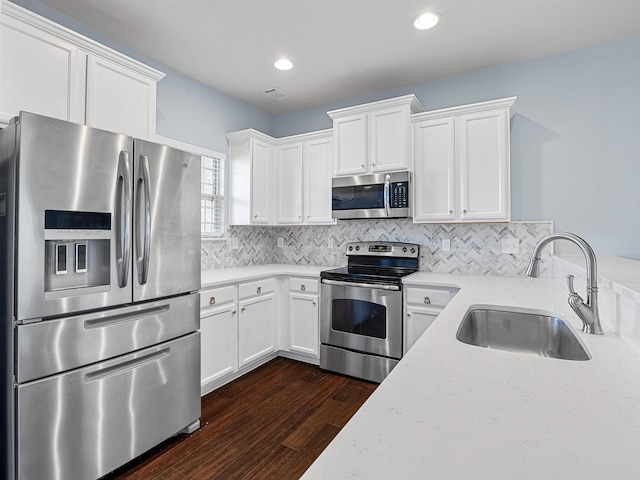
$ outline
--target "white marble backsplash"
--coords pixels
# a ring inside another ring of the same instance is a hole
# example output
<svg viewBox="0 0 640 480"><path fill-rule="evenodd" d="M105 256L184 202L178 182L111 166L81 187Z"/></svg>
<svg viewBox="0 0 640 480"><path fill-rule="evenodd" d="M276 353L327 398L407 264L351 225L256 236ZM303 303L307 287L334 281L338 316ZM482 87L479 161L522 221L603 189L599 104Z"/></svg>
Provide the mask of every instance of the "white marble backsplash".
<svg viewBox="0 0 640 480"><path fill-rule="evenodd" d="M202 241L202 270L274 263L329 266L340 266L346 264L345 250L348 243L356 241L375 241L382 240L415 243L420 245L420 271L474 275L519 276L524 274L530 255L537 240L553 231L553 222L527 222L463 224L415 224L409 219L385 219L381 220L346 220L330 226L279 226L269 227L247 226L228 226L224 239ZM503 240L517 239L519 253L502 253ZM550 261L542 263L542 276L550 277L553 273ZM442 251L442 239L450 239L450 251ZM238 243L238 249L232 249L234 237ZM282 238L282 247L278 247L278 238Z"/></svg>

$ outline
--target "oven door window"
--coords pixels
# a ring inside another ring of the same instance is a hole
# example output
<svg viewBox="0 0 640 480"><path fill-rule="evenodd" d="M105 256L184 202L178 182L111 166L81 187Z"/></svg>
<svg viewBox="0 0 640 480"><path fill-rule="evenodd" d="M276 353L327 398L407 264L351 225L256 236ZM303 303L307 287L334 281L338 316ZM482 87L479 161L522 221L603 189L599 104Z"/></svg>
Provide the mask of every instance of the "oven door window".
<svg viewBox="0 0 640 480"><path fill-rule="evenodd" d="M387 308L383 305L361 300L349 299L333 299L332 304L332 329L338 331L371 337L385 339L387 335Z"/></svg>

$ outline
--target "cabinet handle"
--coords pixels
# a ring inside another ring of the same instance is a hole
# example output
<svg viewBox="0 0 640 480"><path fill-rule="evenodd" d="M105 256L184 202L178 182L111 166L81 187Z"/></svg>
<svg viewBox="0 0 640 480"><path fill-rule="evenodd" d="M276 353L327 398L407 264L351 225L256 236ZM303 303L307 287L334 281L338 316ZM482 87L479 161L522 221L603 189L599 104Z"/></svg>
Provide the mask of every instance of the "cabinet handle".
<svg viewBox="0 0 640 480"><path fill-rule="evenodd" d="M365 168L365 165L363 164L361 164L361 168Z"/></svg>
<svg viewBox="0 0 640 480"><path fill-rule="evenodd" d="M306 289L306 287L303 283L300 287L300 288L301 291L305 291Z"/></svg>
<svg viewBox="0 0 640 480"><path fill-rule="evenodd" d="M259 217L258 216L257 214L254 214L254 219Z"/></svg>
<svg viewBox="0 0 640 480"><path fill-rule="evenodd" d="M452 214L453 212L453 210L449 210L449 214Z"/></svg>
<svg viewBox="0 0 640 480"><path fill-rule="evenodd" d="M316 301L314 301L316 300L312 301L312 305L316 305Z"/></svg>
<svg viewBox="0 0 640 480"><path fill-rule="evenodd" d="M243 306L244 307L241 307L240 311L243 312L247 309Z"/></svg>
<svg viewBox="0 0 640 480"><path fill-rule="evenodd" d="M467 209L465 209L464 208L463 213L467 213Z"/></svg>
<svg viewBox="0 0 640 480"><path fill-rule="evenodd" d="M425 296L424 301L425 304L431 304L431 301L429 297L427 296Z"/></svg>
<svg viewBox="0 0 640 480"><path fill-rule="evenodd" d="M231 311L232 315L235 315L237 313L237 309L236 311L235 309Z"/></svg>
<svg viewBox="0 0 640 480"><path fill-rule="evenodd" d="M374 166L377 164L374 162L370 165Z"/></svg>
<svg viewBox="0 0 640 480"><path fill-rule="evenodd" d="M209 304L211 305L215 305L216 301L214 296L212 296L211 298L210 296Z"/></svg>
<svg viewBox="0 0 640 480"><path fill-rule="evenodd" d="M261 287L262 286L258 286L256 291L258 295L259 294L260 294L262 290Z"/></svg>

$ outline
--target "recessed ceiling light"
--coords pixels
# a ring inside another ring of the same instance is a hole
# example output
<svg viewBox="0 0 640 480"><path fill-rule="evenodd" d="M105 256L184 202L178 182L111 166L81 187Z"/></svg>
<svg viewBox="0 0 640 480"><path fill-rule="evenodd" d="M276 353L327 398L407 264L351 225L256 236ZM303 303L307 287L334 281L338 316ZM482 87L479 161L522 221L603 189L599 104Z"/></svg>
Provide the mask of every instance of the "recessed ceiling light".
<svg viewBox="0 0 640 480"><path fill-rule="evenodd" d="M435 12L428 12L414 18L413 25L416 29L421 30L426 30L432 28L439 22L440 18L439 14Z"/></svg>
<svg viewBox="0 0 640 480"><path fill-rule="evenodd" d="M274 64L275 68L279 69L284 71L289 70L293 67L293 63L289 60L285 58L284 58L277 60Z"/></svg>

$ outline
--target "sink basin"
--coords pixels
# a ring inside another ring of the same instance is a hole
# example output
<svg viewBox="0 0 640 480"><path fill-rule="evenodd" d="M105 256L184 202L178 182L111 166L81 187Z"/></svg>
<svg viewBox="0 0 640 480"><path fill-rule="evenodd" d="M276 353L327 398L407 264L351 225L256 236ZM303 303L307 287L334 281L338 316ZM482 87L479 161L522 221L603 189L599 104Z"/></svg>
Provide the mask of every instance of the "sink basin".
<svg viewBox="0 0 640 480"><path fill-rule="evenodd" d="M499 307L471 308L464 317L456 334L456 338L463 343L493 349L532 354L559 359L584 361L589 360L591 356L574 332L564 320L556 317L529 312L504 310Z"/></svg>

